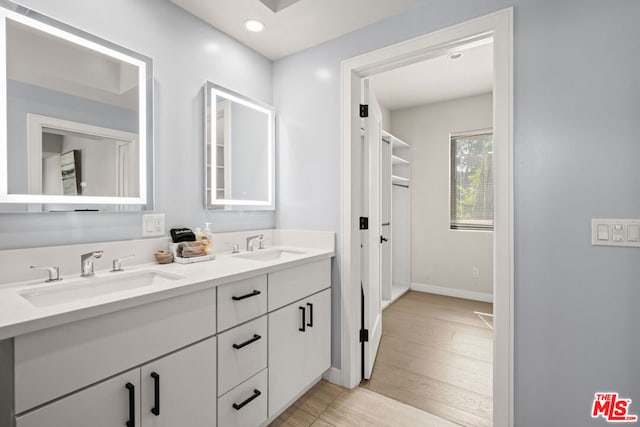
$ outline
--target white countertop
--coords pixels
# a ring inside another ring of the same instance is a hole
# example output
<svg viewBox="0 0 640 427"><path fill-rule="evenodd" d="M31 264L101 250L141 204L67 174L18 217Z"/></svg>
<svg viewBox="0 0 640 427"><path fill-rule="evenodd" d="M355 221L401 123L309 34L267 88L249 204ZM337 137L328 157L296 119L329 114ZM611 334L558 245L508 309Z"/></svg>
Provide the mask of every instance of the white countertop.
<svg viewBox="0 0 640 427"><path fill-rule="evenodd" d="M289 255L286 259L264 260L255 260L236 257L228 253L216 254L216 260L190 264L144 264L126 268L124 273L113 273L106 270L97 271L94 278L81 278L77 276L65 276L62 282L45 283L41 280L16 283L0 286L0 340L59 325L105 314L201 290L322 259L333 257L335 253L333 249L304 248L287 246L280 248L303 252L299 254ZM72 282L89 281L101 278L112 277L122 274L124 281L126 274L139 271L155 270L185 276L177 280L165 281L156 284L48 306L36 307L19 294Z"/></svg>

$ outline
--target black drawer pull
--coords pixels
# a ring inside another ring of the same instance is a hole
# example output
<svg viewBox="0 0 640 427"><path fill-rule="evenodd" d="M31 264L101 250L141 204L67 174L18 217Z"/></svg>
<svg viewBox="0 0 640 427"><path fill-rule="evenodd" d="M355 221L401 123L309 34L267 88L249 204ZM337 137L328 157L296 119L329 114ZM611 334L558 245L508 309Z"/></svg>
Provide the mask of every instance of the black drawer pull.
<svg viewBox="0 0 640 427"><path fill-rule="evenodd" d="M305 325L306 327L306 311L305 307L300 306L299 308L302 312L302 320L301 324L302 326L303 327L299 328L299 331L305 332L306 330Z"/></svg>
<svg viewBox="0 0 640 427"><path fill-rule="evenodd" d="M157 372L153 372L149 375L154 379L154 406L150 412L156 416L160 416L160 376Z"/></svg>
<svg viewBox="0 0 640 427"><path fill-rule="evenodd" d="M240 344L233 344L233 348L238 349L240 349L248 345L261 339L262 338L260 335L254 334L252 338Z"/></svg>
<svg viewBox="0 0 640 427"><path fill-rule="evenodd" d="M239 410L243 408L246 405L261 395L261 394L260 390L254 389L253 395L248 398L239 404L233 403L233 405L232 405L234 409Z"/></svg>
<svg viewBox="0 0 640 427"><path fill-rule="evenodd" d="M261 291L255 290L254 291L248 294L240 296L232 296L232 299L235 301L243 300L244 299L259 295L261 294Z"/></svg>
<svg viewBox="0 0 640 427"><path fill-rule="evenodd" d="M309 321L306 325L310 327L313 327L313 305L314 304L310 303L305 304L309 307Z"/></svg>
<svg viewBox="0 0 640 427"><path fill-rule="evenodd" d="M135 386L130 383L126 383L126 388L128 389L129 397L129 419L126 423L126 427L135 427Z"/></svg>

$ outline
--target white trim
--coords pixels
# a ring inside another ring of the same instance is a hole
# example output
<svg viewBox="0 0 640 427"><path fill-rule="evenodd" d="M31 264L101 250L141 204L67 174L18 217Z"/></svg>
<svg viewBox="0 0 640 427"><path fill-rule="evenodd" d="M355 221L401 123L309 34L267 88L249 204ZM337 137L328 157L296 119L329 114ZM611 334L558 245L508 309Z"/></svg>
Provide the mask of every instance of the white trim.
<svg viewBox="0 0 640 427"><path fill-rule="evenodd" d="M493 303L493 295L489 293L473 291L461 289L444 287L426 284L422 283L412 282L410 289L413 291L428 293L459 298L489 303Z"/></svg>
<svg viewBox="0 0 640 427"><path fill-rule="evenodd" d="M340 253L341 277L342 327L341 332L343 385L352 389L360 382L358 333L360 322L359 316L360 276L357 214L351 200L359 200L359 189L355 187L358 172L357 167L359 146L352 144L351 101L352 94L357 92L354 83L367 76L445 54L458 47L472 42L477 43L492 37L494 45L494 157L496 164L494 172L496 181L494 207L495 211L494 246L494 309L495 315L493 376L494 380L493 404L494 426L513 426L514 416L513 384L514 378L513 299L514 277L513 150L513 8L508 8L497 12L343 61L341 73L341 93L342 189L341 248Z"/></svg>
<svg viewBox="0 0 640 427"><path fill-rule="evenodd" d="M333 367L330 367L323 375L323 379L331 383L339 385L342 385L342 375L343 375L341 370Z"/></svg>

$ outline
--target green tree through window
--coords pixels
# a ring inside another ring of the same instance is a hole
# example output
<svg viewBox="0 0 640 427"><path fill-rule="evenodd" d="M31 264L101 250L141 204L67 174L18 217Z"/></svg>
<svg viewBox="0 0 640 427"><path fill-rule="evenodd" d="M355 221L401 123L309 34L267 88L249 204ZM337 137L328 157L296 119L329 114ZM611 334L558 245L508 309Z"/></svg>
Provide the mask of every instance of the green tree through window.
<svg viewBox="0 0 640 427"><path fill-rule="evenodd" d="M450 139L451 147L451 219L450 224L452 229L478 229L493 230L493 166L492 133L485 132L476 134L452 135Z"/></svg>

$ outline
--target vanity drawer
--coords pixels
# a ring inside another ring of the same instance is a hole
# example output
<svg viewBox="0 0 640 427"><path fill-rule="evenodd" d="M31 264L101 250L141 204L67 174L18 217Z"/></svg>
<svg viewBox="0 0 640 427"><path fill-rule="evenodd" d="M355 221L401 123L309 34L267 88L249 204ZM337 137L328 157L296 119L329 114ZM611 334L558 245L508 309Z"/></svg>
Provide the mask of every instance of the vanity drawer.
<svg viewBox="0 0 640 427"><path fill-rule="evenodd" d="M269 298L268 305L268 310L272 311L327 288L331 286L331 259L323 259L323 260L276 272L269 274L268 285Z"/></svg>
<svg viewBox="0 0 640 427"><path fill-rule="evenodd" d="M267 275L262 275L256 277L219 286L217 289L218 294L217 298L218 328L219 332L228 329L237 325L265 314L267 310Z"/></svg>
<svg viewBox="0 0 640 427"><path fill-rule="evenodd" d="M26 414L16 417L16 427L40 427L47 426L84 427L88 426L99 427L125 426L130 414L129 391L126 387L128 383L133 386L132 392L136 401L139 397L140 389L140 373L138 368L125 373L44 406ZM140 420L140 408L138 404L134 406L136 420Z"/></svg>
<svg viewBox="0 0 640 427"><path fill-rule="evenodd" d="M267 420L267 369L264 370L233 389L218 399L218 426L231 427L259 426Z"/></svg>
<svg viewBox="0 0 640 427"><path fill-rule="evenodd" d="M222 395L234 387L267 367L267 315L227 331L218 336L218 396Z"/></svg>
<svg viewBox="0 0 640 427"><path fill-rule="evenodd" d="M19 413L79 389L215 334L215 288L201 291L55 327L16 337L14 341L15 385L15 412Z"/></svg>

